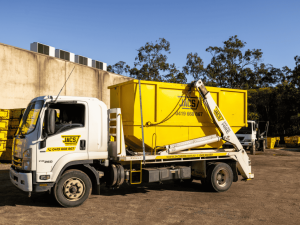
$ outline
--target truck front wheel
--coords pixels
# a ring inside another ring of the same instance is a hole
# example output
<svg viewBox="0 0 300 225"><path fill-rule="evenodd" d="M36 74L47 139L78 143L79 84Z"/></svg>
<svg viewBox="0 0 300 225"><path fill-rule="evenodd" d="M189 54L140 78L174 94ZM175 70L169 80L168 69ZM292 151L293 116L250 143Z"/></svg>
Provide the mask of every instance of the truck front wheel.
<svg viewBox="0 0 300 225"><path fill-rule="evenodd" d="M219 162L218 163L212 164L209 168L207 174L206 180L205 180L204 184L209 190L218 192L222 192L227 191L230 187L233 181L233 173L231 168L228 164Z"/></svg>
<svg viewBox="0 0 300 225"><path fill-rule="evenodd" d="M83 172L79 170L69 170L64 173L56 184L54 188L54 196L58 203L64 207L75 207L80 205L84 203L89 197L91 193L92 187L91 189L92 185L90 178Z"/></svg>

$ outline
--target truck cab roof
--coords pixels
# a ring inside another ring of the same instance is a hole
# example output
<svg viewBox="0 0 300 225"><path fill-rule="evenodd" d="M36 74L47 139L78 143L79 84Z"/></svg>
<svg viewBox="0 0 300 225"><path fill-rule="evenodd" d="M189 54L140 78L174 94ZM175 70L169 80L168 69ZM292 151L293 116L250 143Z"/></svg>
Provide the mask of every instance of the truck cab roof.
<svg viewBox="0 0 300 225"><path fill-rule="evenodd" d="M57 100L59 101L68 100L81 101L94 100L101 101L98 98L88 97L69 96L59 96ZM54 100L58 97L55 95L47 95L43 96L40 96L35 98L30 101L33 102L40 100L47 100L49 99Z"/></svg>

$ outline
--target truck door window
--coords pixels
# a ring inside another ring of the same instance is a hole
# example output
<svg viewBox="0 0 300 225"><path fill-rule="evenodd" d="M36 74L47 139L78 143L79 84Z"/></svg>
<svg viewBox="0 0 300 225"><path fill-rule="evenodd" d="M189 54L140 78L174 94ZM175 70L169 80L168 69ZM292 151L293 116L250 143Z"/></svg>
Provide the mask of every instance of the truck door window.
<svg viewBox="0 0 300 225"><path fill-rule="evenodd" d="M83 104L79 104L59 103L55 103L57 104L52 104L48 107L54 109L55 109L56 113L55 134L59 133L72 129L85 126L85 107Z"/></svg>

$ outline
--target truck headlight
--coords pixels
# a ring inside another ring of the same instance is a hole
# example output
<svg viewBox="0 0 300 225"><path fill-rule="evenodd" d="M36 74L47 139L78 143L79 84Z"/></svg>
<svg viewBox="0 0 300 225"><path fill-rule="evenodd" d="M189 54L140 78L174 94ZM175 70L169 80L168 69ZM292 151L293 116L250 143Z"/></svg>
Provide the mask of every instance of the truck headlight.
<svg viewBox="0 0 300 225"><path fill-rule="evenodd" d="M30 148L26 150L23 153L22 169L27 170L31 170L31 157L32 149Z"/></svg>

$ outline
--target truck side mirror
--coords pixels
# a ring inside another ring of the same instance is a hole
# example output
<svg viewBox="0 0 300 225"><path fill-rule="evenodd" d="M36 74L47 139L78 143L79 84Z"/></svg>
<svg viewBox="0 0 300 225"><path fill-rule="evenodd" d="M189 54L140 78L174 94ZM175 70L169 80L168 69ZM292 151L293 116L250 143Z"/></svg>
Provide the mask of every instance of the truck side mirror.
<svg viewBox="0 0 300 225"><path fill-rule="evenodd" d="M56 115L56 111L57 110L53 109L50 108L45 111L45 130L47 134L54 134L55 132L55 121Z"/></svg>

